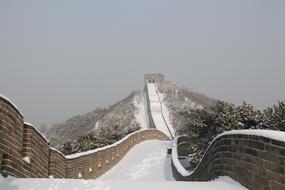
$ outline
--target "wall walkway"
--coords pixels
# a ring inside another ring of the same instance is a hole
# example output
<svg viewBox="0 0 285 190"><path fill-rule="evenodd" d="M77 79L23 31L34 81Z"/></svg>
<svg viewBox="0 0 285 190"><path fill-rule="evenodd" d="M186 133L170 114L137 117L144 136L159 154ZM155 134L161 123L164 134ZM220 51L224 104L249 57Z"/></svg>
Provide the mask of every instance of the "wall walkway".
<svg viewBox="0 0 285 190"><path fill-rule="evenodd" d="M177 138L173 146L172 155L172 166L174 177L180 181L208 181L220 176L229 176L233 179L239 182L246 187L250 189L261 190L285 190L285 132L254 130L242 131L230 132L221 135L214 140L206 152L202 160L198 166L193 172L189 172L184 169L178 160L179 150L177 147L180 143L183 143L183 137ZM279 137L274 139L269 137Z"/></svg>
<svg viewBox="0 0 285 190"><path fill-rule="evenodd" d="M119 162L132 147L141 142L154 139L161 140L168 140L167 136L158 130L153 129L138 131L130 134L115 144L105 147L74 155L65 156L57 150L50 147L47 139L30 124L24 122L23 116L14 104L6 98L0 96L0 174L7 176L38 178L45 178L51 176L58 178L75 178L94 179L103 174Z"/></svg>

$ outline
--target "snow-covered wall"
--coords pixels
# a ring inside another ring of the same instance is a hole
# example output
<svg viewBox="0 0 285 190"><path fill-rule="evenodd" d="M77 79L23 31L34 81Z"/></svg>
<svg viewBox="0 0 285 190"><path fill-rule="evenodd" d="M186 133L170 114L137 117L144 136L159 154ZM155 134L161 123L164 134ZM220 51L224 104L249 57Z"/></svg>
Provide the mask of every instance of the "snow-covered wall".
<svg viewBox="0 0 285 190"><path fill-rule="evenodd" d="M2 94L0 94L0 101L3 102L4 102L10 106L11 106L14 111L16 111L23 119L23 114L21 113L19 108L8 98Z"/></svg>
<svg viewBox="0 0 285 190"><path fill-rule="evenodd" d="M167 115L166 108L163 109L162 101L158 91L155 83L146 83L147 92L148 100L148 107L149 113L150 123L152 123L157 130L159 130L168 136L168 137L173 138L174 136L174 130L169 126L167 121L166 120L165 115Z"/></svg>
<svg viewBox="0 0 285 190"><path fill-rule="evenodd" d="M115 144L104 147L86 152L70 155L66 157L67 161L67 178L78 178L79 172L82 176L82 178L88 179L92 178L96 178L100 176L110 169L120 161L132 147L139 143L147 140L151 140L155 139L160 140L164 140L168 139L166 135L159 131L154 129L150 129L146 130L143 130L135 132L127 136Z"/></svg>
<svg viewBox="0 0 285 190"><path fill-rule="evenodd" d="M155 125L153 119L151 115L150 100L149 95L148 97L149 92L148 94L148 88L146 84L145 86L145 90L144 88L145 94L146 104L147 106L146 111L147 109L148 121L149 119L148 124L149 128L155 128Z"/></svg>
<svg viewBox="0 0 285 190"><path fill-rule="evenodd" d="M184 169L178 159L179 149L177 149L177 142L179 142L179 137L174 140L172 152L172 166L174 177L180 181L207 181L215 178L219 176L229 176L243 185L250 189L285 189L285 132L264 130L243 130L239 131L234 131L226 132L218 136L212 143L207 150L202 160L195 170L191 172Z"/></svg>
<svg viewBox="0 0 285 190"><path fill-rule="evenodd" d="M159 140L164 140L168 139L166 135L159 131L154 129L142 130L130 134L116 143L105 147L77 154L66 156L54 148L49 147L49 142L34 126L28 123L24 122L22 114L19 111L7 98L0 97L0 174L7 176L41 178L51 176L58 178L82 178L86 179L95 178L106 172L122 159L127 152L135 145L143 141L156 139Z"/></svg>
<svg viewBox="0 0 285 190"><path fill-rule="evenodd" d="M4 97L0 96L0 173L3 175L10 175L20 177L48 177L49 157L49 148L48 141L30 124L24 123L23 116L16 106L8 99Z"/></svg>

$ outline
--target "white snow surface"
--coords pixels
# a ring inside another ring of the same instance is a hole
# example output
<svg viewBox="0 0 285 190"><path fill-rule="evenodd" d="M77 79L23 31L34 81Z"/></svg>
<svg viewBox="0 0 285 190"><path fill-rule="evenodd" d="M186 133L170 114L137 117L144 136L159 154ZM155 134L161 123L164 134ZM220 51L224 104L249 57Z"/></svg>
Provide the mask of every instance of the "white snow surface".
<svg viewBox="0 0 285 190"><path fill-rule="evenodd" d="M146 141L141 143L137 145L129 151L125 157L115 166L105 174L98 179L101 180L129 180L133 181L140 180L148 181L152 180L161 181L175 181L172 174L171 164L171 160L169 156L167 156L167 148L171 142L167 141L149 140L151 141Z"/></svg>
<svg viewBox="0 0 285 190"><path fill-rule="evenodd" d="M23 123L27 125L28 125L32 127L33 127L34 130L38 132L37 133L47 142L50 143L50 141L44 136L46 135L43 135L36 127L35 128L33 124L26 122Z"/></svg>
<svg viewBox="0 0 285 190"><path fill-rule="evenodd" d="M29 157L25 157L21 159L23 160L27 163L30 164L31 162Z"/></svg>
<svg viewBox="0 0 285 190"><path fill-rule="evenodd" d="M234 130L225 132L217 136L216 139L222 136L227 135L239 134L248 135L260 136L263 137L275 140L285 142L285 132L273 130L269 130L255 129L253 130L250 129L246 130Z"/></svg>
<svg viewBox="0 0 285 190"><path fill-rule="evenodd" d="M134 100L133 101L135 108L136 106L135 117L137 121L140 125L141 129L146 129L148 128L147 119L146 112L147 114L145 107L146 109L146 105L144 95L143 93L139 93L134 96Z"/></svg>
<svg viewBox="0 0 285 190"><path fill-rule="evenodd" d="M161 189L166 190L183 190L188 189L211 190L247 190L238 183L227 177L222 177L210 182L186 182L174 181L170 163L170 157L167 157L166 150L171 142L167 141L150 140L139 144L129 151L122 161L120 162L103 176L95 180L71 179L54 179L50 178L34 179L28 178L24 179L11 177L5 178L0 177L0 189L7 190L84 190L146 190L144 189L153 190ZM80 178L80 173L78 175Z"/></svg>
<svg viewBox="0 0 285 190"><path fill-rule="evenodd" d="M19 108L8 98L0 93L0 97L4 98L6 100L11 103L14 107L20 114L23 118L23 115ZM49 144L49 140L39 131L38 130L35 126L30 123L26 122L23 123L26 124L32 127L37 131L40 136L42 136Z"/></svg>
<svg viewBox="0 0 285 190"><path fill-rule="evenodd" d="M94 126L95 131L97 128L98 130L99 124L99 122L97 121Z"/></svg>
<svg viewBox="0 0 285 190"><path fill-rule="evenodd" d="M0 97L4 98L6 100L12 104L15 108L16 110L17 108L17 110L23 118L23 115L20 110L9 98L4 95L0 93Z"/></svg>
<svg viewBox="0 0 285 190"><path fill-rule="evenodd" d="M177 145L177 141L179 137L175 137L174 140L172 148L171 158L172 157L173 164L176 169L181 175L185 177L190 176L192 172L187 171L182 165L179 160L178 158Z"/></svg>
<svg viewBox="0 0 285 190"><path fill-rule="evenodd" d="M241 186L240 184L227 177L221 177L213 181L209 182L184 182L170 181L166 182L148 181L140 181L108 180L94 180L72 179L47 179L49 178L41 179L36 178L34 179L29 178L23 179L19 179L11 177L7 178L7 179L0 177L0 189L7 190L71 190L134 190L147 190L184 190L188 189L211 190L246 190L246 188Z"/></svg>
<svg viewBox="0 0 285 190"><path fill-rule="evenodd" d="M255 129L248 129L246 130L237 130L227 131L220 134L214 139L208 147L206 151L206 153L215 140L223 136L230 135L236 135L240 134L245 135L259 136L275 140L283 142L285 142L285 132L273 130ZM180 174L185 177L190 176L194 171L195 173L196 168L198 168L201 162L199 164L193 171L188 171L183 167L178 158L177 147L177 141L179 137L175 137L174 140L174 142L172 148L172 159L175 167ZM205 154L202 159L203 160Z"/></svg>
<svg viewBox="0 0 285 190"><path fill-rule="evenodd" d="M171 157L167 153L167 149L171 144L173 142L167 141L149 140L151 141L146 141L139 144L129 151L125 157L114 167L102 176L97 179L99 181L106 182L115 181L121 183L125 182L129 186L124 189L166 189L164 190L200 188L198 190L213 189L226 190L231 189L242 190L246 189L238 183L228 177L221 177L211 182L179 182L175 181L172 173L171 164ZM111 189L120 189L119 187L113 188ZM136 188L135 184L139 185ZM134 182L139 182L138 184Z"/></svg>
<svg viewBox="0 0 285 190"><path fill-rule="evenodd" d="M158 92L158 93L160 100L162 108L162 111L168 126L170 130L173 135L175 134L175 131L172 125L172 123L170 119L170 114L168 109L164 101L164 95L162 93Z"/></svg>
<svg viewBox="0 0 285 190"><path fill-rule="evenodd" d="M166 120L164 114L163 109L161 104L161 100L157 91L156 85L152 83L148 83L147 85L148 89L148 94L150 102L150 109L154 123L156 128L164 133L169 137L172 137L174 133L172 133L173 129L171 130L165 121ZM165 109L167 109L166 106Z"/></svg>
<svg viewBox="0 0 285 190"><path fill-rule="evenodd" d="M0 177L0 189L7 190L134 190L132 189L139 190L181 190L194 189L203 190L246 190L246 188L241 186L240 184L227 177L221 177L213 181L209 182L177 182L171 181L167 182L147 181L136 181L114 180L93 180L71 179L51 179L45 178L39 179L37 178L33 179L25 178L27 179L19 178L19 179L12 177L7 178L7 179Z"/></svg>
<svg viewBox="0 0 285 190"><path fill-rule="evenodd" d="M141 143L137 145L127 153L121 162L101 177L95 180L69 179L24 179L18 179L11 177L7 179L0 177L0 189L7 190L87 190L146 190L144 189L153 190L161 189L166 190L183 190L188 189L211 190L246 190L240 184L227 177L222 177L210 182L182 182L174 181L172 174L170 162L170 157L167 158L166 149L169 145L170 141L161 141L154 140Z"/></svg>
<svg viewBox="0 0 285 190"><path fill-rule="evenodd" d="M48 148L51 149L55 151L64 157L66 156L60 151L55 148L51 147Z"/></svg>
<svg viewBox="0 0 285 190"><path fill-rule="evenodd" d="M143 131L145 130L141 130L134 132L130 134L129 134L120 140L116 142L113 144L109 145L99 148L91 150L85 152L77 153L65 156L66 159L72 159L77 158L81 156L89 155L94 153L97 152L108 149L109 148L113 147L121 143L131 136L132 135L138 133L142 131ZM148 129L148 130L152 130L152 129ZM153 130L155 131L155 129L153 129ZM57 151L59 152L58 149ZM55 148L54 150L56 150Z"/></svg>

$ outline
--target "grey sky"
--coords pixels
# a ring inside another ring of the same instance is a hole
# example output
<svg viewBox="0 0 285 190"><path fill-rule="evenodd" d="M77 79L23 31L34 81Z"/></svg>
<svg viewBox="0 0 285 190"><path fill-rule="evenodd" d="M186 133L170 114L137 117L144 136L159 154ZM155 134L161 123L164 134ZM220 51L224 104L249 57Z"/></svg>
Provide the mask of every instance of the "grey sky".
<svg viewBox="0 0 285 190"><path fill-rule="evenodd" d="M239 104L244 100L254 104L259 107L269 106L277 101L285 99L285 21L285 0L278 0L215 0L184 0L152 0L136 1L132 0L114 1L78 1L68 0L64 1L18 0L0 0L0 92L14 101L24 114L25 120L35 124L59 122L68 118L73 115L90 111L97 107L107 106L114 103L127 95L134 90L143 87L143 74L149 72L160 72L165 74L168 79L191 90L204 93L208 96L233 102Z"/></svg>

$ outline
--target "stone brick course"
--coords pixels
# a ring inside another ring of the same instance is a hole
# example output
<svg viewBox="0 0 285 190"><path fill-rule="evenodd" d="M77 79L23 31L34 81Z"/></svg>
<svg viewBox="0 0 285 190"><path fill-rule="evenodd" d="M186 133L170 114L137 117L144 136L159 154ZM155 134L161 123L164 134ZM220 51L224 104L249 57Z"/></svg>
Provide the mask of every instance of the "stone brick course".
<svg viewBox="0 0 285 190"><path fill-rule="evenodd" d="M64 156L61 152L49 147L49 143L47 141L32 125L25 123L21 114L14 105L4 98L0 97L0 174L7 176L9 175L17 177L44 178L51 176L58 178L75 178L94 179L100 176L110 169L119 162L132 147L141 142L154 139L163 140L167 139L166 135L157 130L145 130L133 133L117 144L95 152L91 154L70 159ZM25 156L30 162L24 160Z"/></svg>
<svg viewBox="0 0 285 190"><path fill-rule="evenodd" d="M250 135L242 135L238 134L236 135L228 135L222 136L215 140L209 148L201 162L192 174L187 177L183 177L177 170L172 163L172 167L174 176L177 180L190 181L206 181L211 180L219 176L228 176L250 189L263 190L285 190L285 143L268 138Z"/></svg>

